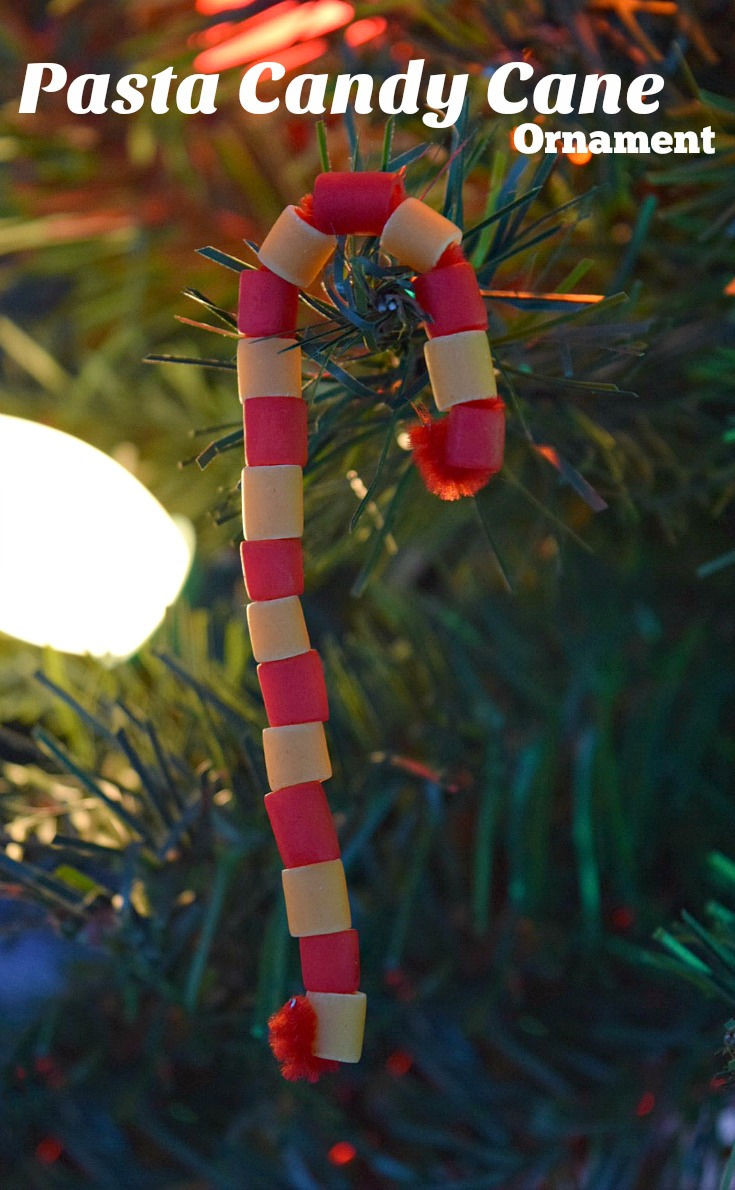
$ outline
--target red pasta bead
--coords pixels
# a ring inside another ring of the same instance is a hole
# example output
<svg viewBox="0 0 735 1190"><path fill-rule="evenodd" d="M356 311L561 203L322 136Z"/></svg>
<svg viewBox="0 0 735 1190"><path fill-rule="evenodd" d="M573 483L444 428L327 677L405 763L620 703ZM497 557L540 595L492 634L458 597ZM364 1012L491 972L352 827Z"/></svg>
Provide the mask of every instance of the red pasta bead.
<svg viewBox="0 0 735 1190"><path fill-rule="evenodd" d="M269 725L274 727L313 722L325 722L329 717L328 700L321 659L314 649L278 660L262 662L258 665L257 670Z"/></svg>
<svg viewBox="0 0 735 1190"><path fill-rule="evenodd" d="M298 287L286 281L266 268L252 270L247 269L240 272L238 312L238 330L247 337L281 336L294 334L298 317Z"/></svg>
<svg viewBox="0 0 735 1190"><path fill-rule="evenodd" d="M296 465L302 467L306 464L308 451L306 402L300 397L274 397L251 398L243 401L244 442L246 463L251 466L280 465Z"/></svg>
<svg viewBox="0 0 735 1190"><path fill-rule="evenodd" d="M311 226L315 226L313 216L313 209L314 201L312 193L306 193L295 206L296 214L305 222Z"/></svg>
<svg viewBox="0 0 735 1190"><path fill-rule="evenodd" d="M283 538L285 539L243 541L240 548L244 580L248 596L253 601L266 601L304 593L303 555L301 538Z"/></svg>
<svg viewBox="0 0 735 1190"><path fill-rule="evenodd" d="M359 172L329 172L320 174L315 181L311 214L314 226L323 233L338 235L356 234L361 235L379 235L390 214L405 199L405 193L402 174L377 171Z"/></svg>
<svg viewBox="0 0 735 1190"><path fill-rule="evenodd" d="M285 868L298 867L339 859L340 851L335 826L322 784L316 781L285 787L266 795L264 802L281 860Z"/></svg>
<svg viewBox="0 0 735 1190"><path fill-rule="evenodd" d="M328 934L299 938L302 978L306 990L339 993L352 993L358 990L360 979L360 962L358 934L356 930L351 929Z"/></svg>
<svg viewBox="0 0 735 1190"><path fill-rule="evenodd" d="M498 398L459 404L449 409L446 442L446 461L451 467L486 468L493 473L501 469L503 461L505 429L505 405Z"/></svg>
<svg viewBox="0 0 735 1190"><path fill-rule="evenodd" d="M443 268L466 261L465 254L460 243L451 243L444 251L437 262L434 268Z"/></svg>
<svg viewBox="0 0 735 1190"><path fill-rule="evenodd" d="M424 323L428 339L464 331L487 329L488 318L473 267L464 260L444 267L438 267L416 277L414 281L414 288L419 304L432 320Z"/></svg>

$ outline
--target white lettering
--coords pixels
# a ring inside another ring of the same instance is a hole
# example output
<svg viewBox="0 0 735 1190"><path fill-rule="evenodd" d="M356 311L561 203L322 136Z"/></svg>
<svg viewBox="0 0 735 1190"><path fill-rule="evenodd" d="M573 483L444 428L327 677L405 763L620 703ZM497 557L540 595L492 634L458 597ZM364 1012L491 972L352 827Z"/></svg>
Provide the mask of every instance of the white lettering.
<svg viewBox="0 0 735 1190"><path fill-rule="evenodd" d="M81 74L73 79L68 88L67 95L67 107L72 113L81 115L90 114L100 115L107 112L106 96L110 80L110 74L90 74ZM87 87L89 91L88 97L84 98Z"/></svg>
<svg viewBox="0 0 735 1190"><path fill-rule="evenodd" d="M419 90L423 72L424 59L412 59L409 63L405 73L389 76L381 85L379 92L379 107L386 114L415 114L419 111L418 98ZM401 83L403 86L400 103L395 95Z"/></svg>
<svg viewBox="0 0 735 1190"><path fill-rule="evenodd" d="M596 109L600 87L603 86L602 109L608 114L618 114L621 110L619 101L623 82L618 74L592 74L586 76L583 85L578 110L579 115L594 113Z"/></svg>
<svg viewBox="0 0 735 1190"><path fill-rule="evenodd" d="M183 78L176 91L176 105L178 110L184 114L215 114L217 110L215 101L219 78L219 74L192 74ZM198 84L200 89L198 99L194 101L194 90Z"/></svg>
<svg viewBox="0 0 735 1190"><path fill-rule="evenodd" d="M133 73L122 77L117 83L116 92L118 98L112 101L110 106L112 111L118 114L130 114L141 109L144 102L144 97L141 91L147 86L148 80L147 76L137 73Z"/></svg>
<svg viewBox="0 0 735 1190"><path fill-rule="evenodd" d="M499 114L516 114L526 109L528 105L528 100L524 99L516 101L509 100L505 94L505 87L511 73L517 70L520 80L528 80L533 77L534 69L528 62L509 62L499 67L493 73L489 81L487 89L487 100L491 109ZM531 150L521 150L522 151L533 152L538 150Z"/></svg>
<svg viewBox="0 0 735 1190"><path fill-rule="evenodd" d="M574 94L575 74L548 74L541 79L534 88L533 97L533 103L536 111L542 114L552 114L557 113L570 114L574 111L573 100ZM556 90L556 98L552 100L552 90Z"/></svg>
<svg viewBox="0 0 735 1190"><path fill-rule="evenodd" d="M693 131L677 131L673 133L674 143L674 153L700 153L699 134Z"/></svg>
<svg viewBox="0 0 735 1190"><path fill-rule="evenodd" d="M534 123L524 123L515 128L513 132L513 146L517 151L529 155L541 151L544 144L544 135L542 129Z"/></svg>
<svg viewBox="0 0 735 1190"><path fill-rule="evenodd" d="M358 74L356 75L339 75L336 80L330 109L333 114L344 114L350 104L350 93L352 86L356 83L356 95L352 105L356 113L362 115L371 114L373 110L372 101L372 94L374 81L372 76L367 74Z"/></svg>
<svg viewBox="0 0 735 1190"><path fill-rule="evenodd" d="M562 152L565 154L581 154L587 151L586 137L584 133L579 131L568 131L566 130L562 132Z"/></svg>
<svg viewBox="0 0 735 1190"><path fill-rule="evenodd" d="M451 76L448 96L444 98L447 74L436 74L430 76L427 87L426 96L427 107L435 110L424 114L422 118L424 124L430 127L439 129L452 126L456 123L460 116L466 93L468 80L468 74ZM442 118L434 113L441 110L446 114Z"/></svg>
<svg viewBox="0 0 735 1190"><path fill-rule="evenodd" d="M327 110L324 102L328 78L327 74L304 74L294 77L288 84L285 94L285 106L290 113L298 115L312 114L321 115ZM304 88L308 88L307 97L304 100Z"/></svg>
<svg viewBox="0 0 735 1190"><path fill-rule="evenodd" d="M620 153L645 154L649 153L649 141L648 134L642 131L623 131L615 133L615 151Z"/></svg>
<svg viewBox="0 0 735 1190"><path fill-rule="evenodd" d="M155 114L165 114L169 111L168 102L169 94L172 81L177 78L172 67L168 67L163 70L153 75L154 85L151 98L151 111Z"/></svg>
<svg viewBox="0 0 735 1190"><path fill-rule="evenodd" d="M286 68L279 62L262 62L250 67L243 75L239 89L239 101L242 108L249 113L259 115L274 112L279 106L279 99L274 99L269 101L265 101L258 98L256 89L258 83L266 72L270 72L273 81L278 81L286 75Z"/></svg>
<svg viewBox="0 0 735 1190"><path fill-rule="evenodd" d="M604 155L612 153L612 146L610 137L608 133L604 131L596 130L591 133L588 142L588 150L594 155Z"/></svg>
<svg viewBox="0 0 735 1190"><path fill-rule="evenodd" d="M660 75L651 73L643 74L632 80L628 87L626 100L629 110L637 114L647 115L658 110L659 102L645 103L644 101L647 96L659 93L664 87L664 78Z"/></svg>
<svg viewBox="0 0 735 1190"><path fill-rule="evenodd" d="M54 92L60 91L65 84L68 76L65 68L60 64L52 62L37 62L27 64L18 110L19 114L32 114L36 112L40 91ZM50 75L46 84L43 80L46 72Z"/></svg>

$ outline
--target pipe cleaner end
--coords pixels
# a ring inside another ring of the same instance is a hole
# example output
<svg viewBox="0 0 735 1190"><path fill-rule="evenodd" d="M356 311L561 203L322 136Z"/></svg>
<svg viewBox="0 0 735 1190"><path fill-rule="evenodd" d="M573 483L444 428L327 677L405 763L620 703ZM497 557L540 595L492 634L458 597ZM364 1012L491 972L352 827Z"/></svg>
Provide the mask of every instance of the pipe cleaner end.
<svg viewBox="0 0 735 1190"><path fill-rule="evenodd" d="M338 1070L338 1062L317 1057L313 1053L317 1024L316 1011L305 996L296 996L288 1000L269 1020L269 1042L274 1055L280 1064L282 1076L289 1081L306 1080L311 1083L317 1082L322 1075Z"/></svg>
<svg viewBox="0 0 735 1190"><path fill-rule="evenodd" d="M420 423L409 430L409 437L415 463L429 492L446 501L451 501L474 495L488 483L497 469L489 467L462 467L448 463L446 455L448 418L433 421L428 414L422 414Z"/></svg>

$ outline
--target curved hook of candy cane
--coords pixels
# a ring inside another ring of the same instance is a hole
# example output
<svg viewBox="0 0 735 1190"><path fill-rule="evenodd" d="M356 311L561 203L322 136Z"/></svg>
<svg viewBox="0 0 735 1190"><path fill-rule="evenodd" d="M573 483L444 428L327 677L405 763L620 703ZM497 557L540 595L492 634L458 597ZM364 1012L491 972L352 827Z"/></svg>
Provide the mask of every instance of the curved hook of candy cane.
<svg viewBox="0 0 735 1190"><path fill-rule="evenodd" d="M420 306L429 317L424 325L427 333L425 353L432 388L438 409L448 410L448 416L437 421L420 412L420 424L410 431L410 440L416 464L429 491L447 501L476 494L502 466L505 434L505 406L498 397L487 334L488 319L474 269L458 245L452 243L442 254L434 267L414 277L414 289Z"/></svg>
<svg viewBox="0 0 735 1190"><path fill-rule="evenodd" d="M262 733L269 792L264 801L284 867L282 877L289 932L299 939L304 996L292 997L269 1021L271 1045L286 1078L314 1080L336 1063L360 1060L367 998L359 989L359 954L336 832L322 785L332 774L323 725L329 713L321 659L310 643L299 597L303 592L303 514L302 471L307 455L306 407L301 394L301 354L296 337L298 290L314 282L334 250L337 234L380 235L382 249L416 272L416 294L427 316L426 360L437 409L449 415L436 423L427 417L411 433L414 456L429 489L448 500L477 491L502 466L504 407L497 395L487 332L487 319L475 274L459 247L462 230L419 200L405 196L401 172L321 173L311 195L284 210L259 248L260 268L241 273L238 316L238 389L243 408L246 465L242 473L243 532L242 563L248 598L248 624L269 726Z"/></svg>
<svg viewBox="0 0 735 1190"><path fill-rule="evenodd" d="M323 233L380 235L381 249L415 271L414 288L419 304L428 317L424 323L428 339L424 351L437 410L449 414L439 422L420 414L420 424L409 433L414 459L429 491L448 501L477 493L502 466L505 430L505 407L498 397L487 332L488 320L475 271L460 248L461 229L417 199L405 197L401 176L382 173L326 173L317 177L313 194L302 204L302 216Z"/></svg>

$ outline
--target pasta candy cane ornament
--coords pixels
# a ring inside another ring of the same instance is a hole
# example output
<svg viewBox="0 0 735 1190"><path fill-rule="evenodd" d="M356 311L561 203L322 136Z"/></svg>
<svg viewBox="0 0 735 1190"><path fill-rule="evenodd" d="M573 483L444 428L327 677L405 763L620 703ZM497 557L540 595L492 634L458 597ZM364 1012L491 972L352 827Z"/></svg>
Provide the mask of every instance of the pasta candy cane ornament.
<svg viewBox="0 0 735 1190"><path fill-rule="evenodd" d="M299 940L304 996L292 997L269 1021L271 1045L286 1078L315 1080L338 1063L360 1060L367 998L359 989L359 949L351 915L339 845L323 787L331 769L324 728L329 712L321 660L311 645L299 598L304 587L301 537L303 526L302 471L307 455L306 407L301 392L301 357L296 336L298 289L312 284L333 253L337 235L379 235L382 249L416 272L415 293L426 318L426 362L437 409L448 416L434 422L427 416L411 432L412 453L429 490L448 500L477 492L502 465L505 408L498 398L486 330L487 320L475 273L460 249L461 229L419 200L405 196L401 173L321 173L310 196L283 211L259 249L260 268L241 273L238 316L238 390L243 407L245 455L242 483L243 541L240 554L249 602L247 617L268 723L262 737L269 788L265 804L284 869L282 877L289 932Z"/></svg>

